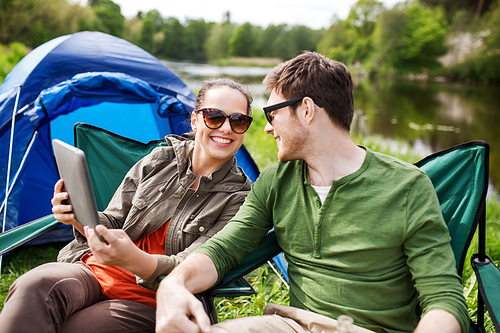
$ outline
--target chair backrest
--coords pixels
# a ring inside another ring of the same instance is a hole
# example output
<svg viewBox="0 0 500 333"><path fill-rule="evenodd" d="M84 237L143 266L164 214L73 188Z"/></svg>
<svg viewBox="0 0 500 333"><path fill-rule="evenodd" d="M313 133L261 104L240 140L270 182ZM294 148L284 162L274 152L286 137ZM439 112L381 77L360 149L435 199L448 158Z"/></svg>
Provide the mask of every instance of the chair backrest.
<svg viewBox="0 0 500 333"><path fill-rule="evenodd" d="M452 238L451 243L455 256L458 274L462 274L465 257L478 223L485 209L486 194L488 187L488 177L489 145L483 141L473 141L449 148L428 156L415 164L427 173L435 188L445 220Z"/></svg>
<svg viewBox="0 0 500 333"><path fill-rule="evenodd" d="M77 123L75 126L75 145L85 152L98 207L100 211L104 210L118 187L128 171L136 162L152 151L155 147L168 144L165 140L157 140L144 143L120 136L100 128L87 124Z"/></svg>

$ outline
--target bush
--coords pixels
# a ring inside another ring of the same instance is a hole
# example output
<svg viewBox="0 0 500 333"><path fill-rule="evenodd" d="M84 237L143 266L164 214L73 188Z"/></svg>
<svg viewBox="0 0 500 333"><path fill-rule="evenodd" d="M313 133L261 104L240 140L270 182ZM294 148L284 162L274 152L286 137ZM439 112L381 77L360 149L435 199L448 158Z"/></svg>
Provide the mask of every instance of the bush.
<svg viewBox="0 0 500 333"><path fill-rule="evenodd" d="M500 63L500 54L496 52L490 52L489 54L469 59L461 63L456 64L447 68L443 69L443 74L453 80L462 81L464 80L477 81L489 83L500 83L500 67L496 64Z"/></svg>
<svg viewBox="0 0 500 333"><path fill-rule="evenodd" d="M0 44L0 84L7 75L22 58L28 54L28 50L24 44L17 42L13 42L8 46L4 46Z"/></svg>

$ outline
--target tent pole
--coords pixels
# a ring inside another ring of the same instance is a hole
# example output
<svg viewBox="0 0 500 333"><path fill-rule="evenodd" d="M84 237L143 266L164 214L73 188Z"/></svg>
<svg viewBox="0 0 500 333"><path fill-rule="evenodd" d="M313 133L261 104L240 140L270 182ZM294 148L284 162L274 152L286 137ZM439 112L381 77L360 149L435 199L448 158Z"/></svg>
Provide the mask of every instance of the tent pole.
<svg viewBox="0 0 500 333"><path fill-rule="evenodd" d="M8 193L10 193L9 189L9 185L10 171L12 160L12 155L14 135L15 120L16 116L19 99L21 88L20 84L16 86L17 91L16 94L16 98L13 111L11 125L11 131L9 148L9 152L7 170L6 185L5 192L5 196L4 215L2 227L2 233L5 232L5 228L7 215L7 211ZM0 256L0 273L1 275L2 260L3 256Z"/></svg>
<svg viewBox="0 0 500 333"><path fill-rule="evenodd" d="M13 187L16 182L23 167L27 157L33 145L35 139L38 134L38 130L35 130L26 149L26 150L22 159L19 167L11 183L13 185L11 185L6 193L7 198L8 197ZM0 207L0 211L3 211L2 210L6 204L6 200L5 199Z"/></svg>

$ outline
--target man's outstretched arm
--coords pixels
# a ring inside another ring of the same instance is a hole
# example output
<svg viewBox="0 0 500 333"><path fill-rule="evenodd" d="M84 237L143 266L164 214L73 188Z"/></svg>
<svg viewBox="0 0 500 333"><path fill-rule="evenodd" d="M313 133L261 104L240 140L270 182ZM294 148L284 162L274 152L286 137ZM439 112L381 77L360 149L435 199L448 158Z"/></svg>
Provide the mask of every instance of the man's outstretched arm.
<svg viewBox="0 0 500 333"><path fill-rule="evenodd" d="M193 295L206 290L214 285L217 281L218 275L215 265L209 256L201 253L194 253L172 271L161 283L158 289L157 294L156 332L191 332L195 333L200 332L211 332L210 320L203 307L202 303Z"/></svg>

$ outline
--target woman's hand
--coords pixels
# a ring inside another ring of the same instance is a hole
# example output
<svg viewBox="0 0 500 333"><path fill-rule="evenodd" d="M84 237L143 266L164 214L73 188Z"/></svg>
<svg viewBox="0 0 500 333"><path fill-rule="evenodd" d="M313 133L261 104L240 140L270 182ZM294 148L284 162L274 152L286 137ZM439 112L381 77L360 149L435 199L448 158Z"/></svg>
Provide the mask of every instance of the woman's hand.
<svg viewBox="0 0 500 333"><path fill-rule="evenodd" d="M83 235L84 233L83 227L76 221L75 216L72 211L72 205L64 204L63 201L68 199L70 195L66 192L63 192L64 181L61 179L57 181L54 187L54 195L51 201L52 207L52 211L56 220L64 224L72 225L74 227Z"/></svg>
<svg viewBox="0 0 500 333"><path fill-rule="evenodd" d="M157 265L157 261L155 257L139 249L122 229L109 229L102 225L97 225L96 230L109 244L100 241L94 230L86 226L84 228L89 247L97 260L102 264L117 266L128 270L135 275L145 280L152 275L156 269Z"/></svg>

